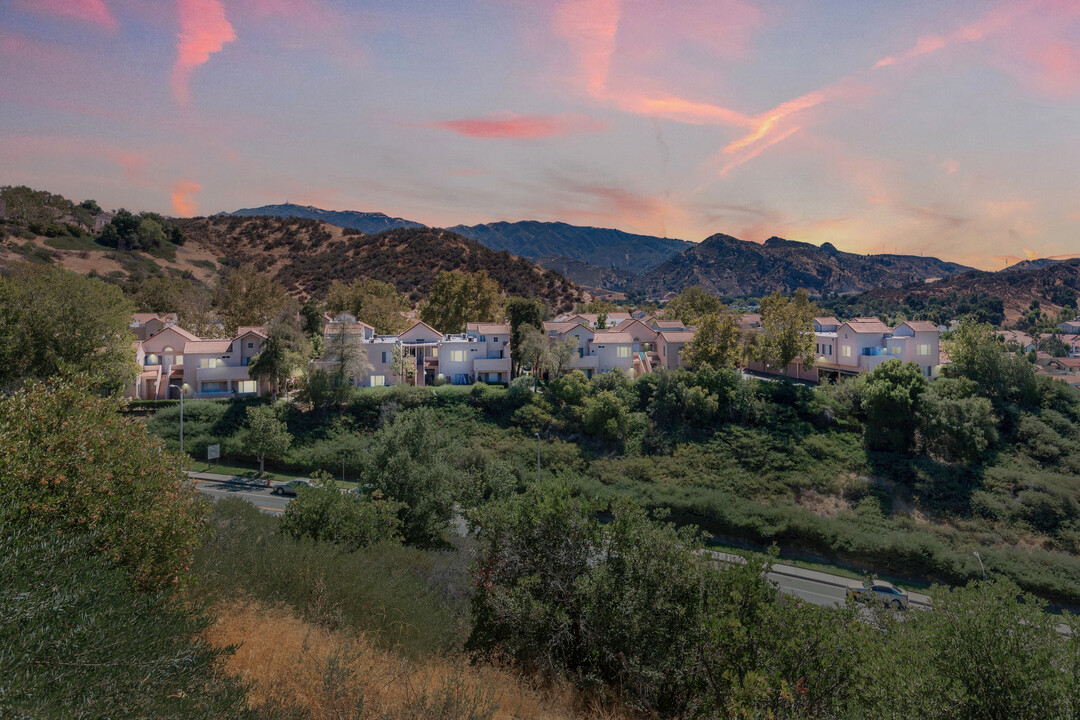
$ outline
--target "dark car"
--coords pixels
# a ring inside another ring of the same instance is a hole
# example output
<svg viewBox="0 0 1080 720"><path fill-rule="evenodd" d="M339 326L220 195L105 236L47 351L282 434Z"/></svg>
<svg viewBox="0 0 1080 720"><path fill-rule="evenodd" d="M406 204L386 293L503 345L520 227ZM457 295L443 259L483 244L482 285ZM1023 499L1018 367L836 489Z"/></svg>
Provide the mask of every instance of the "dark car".
<svg viewBox="0 0 1080 720"><path fill-rule="evenodd" d="M861 602L866 602L873 599L883 602L886 606L896 610L907 609L909 603L908 594L900 588L884 581L874 581L873 583L865 582L860 585L848 587L848 594Z"/></svg>
<svg viewBox="0 0 1080 720"><path fill-rule="evenodd" d="M289 495L296 496L299 490L311 488L312 484L310 482L303 480L297 479L285 484L279 485L274 488L273 493L280 496L283 495Z"/></svg>

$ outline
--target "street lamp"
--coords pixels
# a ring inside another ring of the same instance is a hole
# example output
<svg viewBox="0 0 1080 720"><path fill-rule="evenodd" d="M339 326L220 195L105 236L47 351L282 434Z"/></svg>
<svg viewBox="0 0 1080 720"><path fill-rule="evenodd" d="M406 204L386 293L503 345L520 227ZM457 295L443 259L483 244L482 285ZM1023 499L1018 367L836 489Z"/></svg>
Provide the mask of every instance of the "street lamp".
<svg viewBox="0 0 1080 720"><path fill-rule="evenodd" d="M540 481L540 456L541 444L540 435L538 432L534 434L537 439L537 472L536 479L538 485Z"/></svg>
<svg viewBox="0 0 1080 720"><path fill-rule="evenodd" d="M972 553L977 559L979 561L980 567L982 571L983 579L986 582L987 578L984 565L979 552L976 551Z"/></svg>
<svg viewBox="0 0 1080 720"><path fill-rule="evenodd" d="M183 428L183 400L184 394L183 387L170 383L169 388L175 388L179 391L180 397L180 431L179 435L180 447L180 452L182 455L184 451Z"/></svg>

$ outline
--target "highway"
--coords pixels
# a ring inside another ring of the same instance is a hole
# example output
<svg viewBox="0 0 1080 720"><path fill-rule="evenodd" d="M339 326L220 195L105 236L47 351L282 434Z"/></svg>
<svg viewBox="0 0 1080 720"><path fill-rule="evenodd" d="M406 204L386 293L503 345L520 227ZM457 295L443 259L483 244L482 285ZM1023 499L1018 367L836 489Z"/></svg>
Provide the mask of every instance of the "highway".
<svg viewBox="0 0 1080 720"><path fill-rule="evenodd" d="M253 484L243 484L231 482L228 476L205 473L187 473L195 482L196 489L201 493L215 500L224 497L237 497L251 503L264 512L276 515L282 514L291 497L287 496L277 496L272 493L272 488Z"/></svg>

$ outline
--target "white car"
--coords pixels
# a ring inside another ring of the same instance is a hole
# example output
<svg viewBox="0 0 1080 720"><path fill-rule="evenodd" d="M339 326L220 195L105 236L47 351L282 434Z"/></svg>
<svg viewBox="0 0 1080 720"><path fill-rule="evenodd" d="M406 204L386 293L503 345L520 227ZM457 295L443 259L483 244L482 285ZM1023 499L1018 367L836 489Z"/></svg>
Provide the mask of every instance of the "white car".
<svg viewBox="0 0 1080 720"><path fill-rule="evenodd" d="M865 582L848 588L848 595L853 596L856 600L865 602L872 598L882 602L888 607L896 610L907 609L909 602L908 593L900 588L887 582L878 580L871 582Z"/></svg>

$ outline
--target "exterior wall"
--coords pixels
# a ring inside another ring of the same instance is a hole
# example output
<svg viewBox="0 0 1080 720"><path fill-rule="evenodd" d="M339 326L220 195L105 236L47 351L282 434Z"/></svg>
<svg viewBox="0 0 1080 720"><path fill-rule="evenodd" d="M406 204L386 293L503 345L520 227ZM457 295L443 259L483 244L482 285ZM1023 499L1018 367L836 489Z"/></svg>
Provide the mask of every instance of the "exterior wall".
<svg viewBox="0 0 1080 720"><path fill-rule="evenodd" d="M628 373L633 367L633 355L631 343L614 343L601 341L591 343L591 354L597 358L597 372L605 372L620 368ZM618 357L618 351L621 347L626 353L625 357Z"/></svg>
<svg viewBox="0 0 1080 720"><path fill-rule="evenodd" d="M660 359L659 365L668 369L675 369L681 367L685 367L686 363L681 354L686 342L667 341L662 334L658 334L656 338L655 351Z"/></svg>

